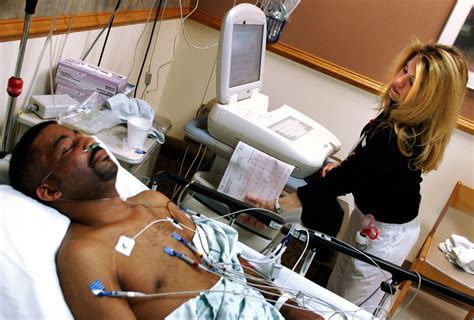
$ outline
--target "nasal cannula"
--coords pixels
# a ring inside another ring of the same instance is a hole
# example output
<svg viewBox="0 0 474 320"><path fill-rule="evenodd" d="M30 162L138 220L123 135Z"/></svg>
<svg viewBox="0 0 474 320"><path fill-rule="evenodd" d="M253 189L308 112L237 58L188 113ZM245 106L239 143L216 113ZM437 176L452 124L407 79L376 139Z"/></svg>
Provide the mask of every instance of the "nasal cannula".
<svg viewBox="0 0 474 320"><path fill-rule="evenodd" d="M88 148L83 151L83 153L89 152L96 148L100 146L100 144L99 143L95 143L91 145Z"/></svg>

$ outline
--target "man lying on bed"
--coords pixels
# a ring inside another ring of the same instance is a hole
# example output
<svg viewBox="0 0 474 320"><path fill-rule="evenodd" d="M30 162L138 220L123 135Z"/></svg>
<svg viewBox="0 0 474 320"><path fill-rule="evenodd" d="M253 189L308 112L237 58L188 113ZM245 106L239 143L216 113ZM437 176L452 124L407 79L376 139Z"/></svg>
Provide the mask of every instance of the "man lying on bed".
<svg viewBox="0 0 474 320"><path fill-rule="evenodd" d="M146 191L128 199L121 199L115 188L117 166L109 157L106 151L98 146L93 139L53 122L46 122L31 128L22 138L15 148L10 165L11 186L27 195L55 208L71 219L71 223L57 256L57 267L61 285L65 298L75 318L81 319L104 318L187 318L191 317L220 318L276 318L281 317L277 310L257 291L238 281L232 281L207 271L213 268L205 264L198 268L169 253L180 252L195 261L200 260L184 243L192 242L197 224L206 232L199 237L198 244L208 243L208 257L212 262L223 261L229 263L227 267L238 271L242 270L235 253L236 234L233 228L205 219L199 219L194 223L162 194L154 191ZM130 291L150 294L189 291L194 292L156 297L136 298L100 297L94 294L89 285L96 280L101 281L107 291ZM279 310L287 319L320 318L316 313L291 307L295 302L289 299ZM273 287L265 297L276 301L280 295ZM171 236L175 231L187 241L179 242ZM253 271L246 268L247 274Z"/></svg>

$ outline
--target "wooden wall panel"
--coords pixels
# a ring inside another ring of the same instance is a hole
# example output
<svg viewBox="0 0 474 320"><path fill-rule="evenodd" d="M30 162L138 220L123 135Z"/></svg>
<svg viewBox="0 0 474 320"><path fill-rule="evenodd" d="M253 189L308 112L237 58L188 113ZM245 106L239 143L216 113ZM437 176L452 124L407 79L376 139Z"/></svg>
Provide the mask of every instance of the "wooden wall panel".
<svg viewBox="0 0 474 320"><path fill-rule="evenodd" d="M301 0L300 4L295 10L286 24L278 43L267 48L284 56L371 92L378 93L382 88L388 68L397 55L409 42L413 36L424 42L432 40L436 42L457 0ZM213 27L233 5L234 0L200 0L199 5L200 16L195 19ZM474 135L474 92L468 89L458 127ZM212 23L206 23L207 17L211 17ZM256 3L254 1L241 1L236 2ZM193 0L191 6L197 1Z"/></svg>

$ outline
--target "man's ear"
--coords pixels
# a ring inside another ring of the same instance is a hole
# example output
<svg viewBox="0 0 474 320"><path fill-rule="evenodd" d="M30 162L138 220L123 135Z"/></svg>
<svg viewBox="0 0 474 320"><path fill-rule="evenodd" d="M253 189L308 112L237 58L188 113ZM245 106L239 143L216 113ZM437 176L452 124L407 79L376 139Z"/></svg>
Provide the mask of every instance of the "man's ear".
<svg viewBox="0 0 474 320"><path fill-rule="evenodd" d="M36 194L39 199L45 202L52 202L60 198L62 194L62 192L51 186L46 182L45 182L36 189Z"/></svg>

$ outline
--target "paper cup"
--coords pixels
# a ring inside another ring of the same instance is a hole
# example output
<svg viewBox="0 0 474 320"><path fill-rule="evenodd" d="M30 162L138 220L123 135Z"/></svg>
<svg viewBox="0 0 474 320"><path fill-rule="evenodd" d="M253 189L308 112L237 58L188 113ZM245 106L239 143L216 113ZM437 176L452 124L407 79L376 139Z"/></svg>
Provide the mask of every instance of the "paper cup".
<svg viewBox="0 0 474 320"><path fill-rule="evenodd" d="M152 121L150 119L139 117L135 117L137 118L132 118L128 119L127 124L127 143L130 148L135 148L142 149L148 136L148 133L152 125Z"/></svg>

